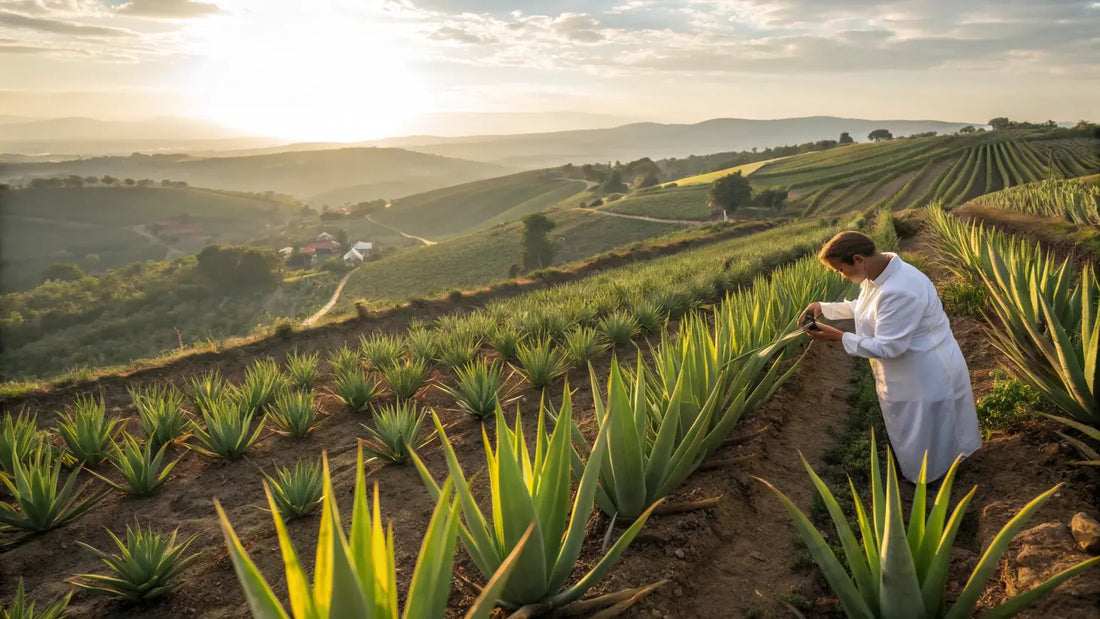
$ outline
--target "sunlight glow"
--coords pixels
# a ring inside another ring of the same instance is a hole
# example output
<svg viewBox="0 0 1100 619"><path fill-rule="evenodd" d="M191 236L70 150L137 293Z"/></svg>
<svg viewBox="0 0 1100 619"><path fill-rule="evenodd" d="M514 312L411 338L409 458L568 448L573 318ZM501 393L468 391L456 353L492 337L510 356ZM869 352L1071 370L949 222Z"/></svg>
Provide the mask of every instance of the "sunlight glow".
<svg viewBox="0 0 1100 619"><path fill-rule="evenodd" d="M403 50L381 25L346 19L330 14L326 17L306 15L294 21L251 16L247 19L210 20L199 34L203 42L198 52L206 59L193 84L198 115L245 131L303 141L357 141L399 134L407 120L425 107L422 79L402 63Z"/></svg>

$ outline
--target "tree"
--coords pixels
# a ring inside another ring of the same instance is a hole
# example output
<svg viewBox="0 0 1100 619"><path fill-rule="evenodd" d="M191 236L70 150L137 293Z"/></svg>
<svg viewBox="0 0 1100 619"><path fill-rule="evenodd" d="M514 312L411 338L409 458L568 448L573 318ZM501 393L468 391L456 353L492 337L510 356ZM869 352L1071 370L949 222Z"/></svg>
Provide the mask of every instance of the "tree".
<svg viewBox="0 0 1100 619"><path fill-rule="evenodd" d="M660 182L657 176L651 173L647 173L637 184L637 188L644 188L654 186Z"/></svg>
<svg viewBox="0 0 1100 619"><path fill-rule="evenodd" d="M868 134L868 139L877 142L894 139L892 133L886 129L876 129Z"/></svg>
<svg viewBox="0 0 1100 619"><path fill-rule="evenodd" d="M993 130L1005 130L1011 128L1015 124L1006 117L996 117L989 120L987 124L991 126Z"/></svg>
<svg viewBox="0 0 1100 619"><path fill-rule="evenodd" d="M524 227L521 263L525 271L546 267L551 263L556 249L547 235L557 225L542 213L534 213L527 216L522 220Z"/></svg>
<svg viewBox="0 0 1100 619"><path fill-rule="evenodd" d="M714 214L724 210L731 213L738 207L749 203L752 197L751 187L748 180L744 178L740 170L715 180L708 193L708 204Z"/></svg>
<svg viewBox="0 0 1100 619"><path fill-rule="evenodd" d="M838 142L840 144L849 144L854 143L854 139L850 136L849 132L841 132Z"/></svg>
<svg viewBox="0 0 1100 619"><path fill-rule="evenodd" d="M614 170L600 186L598 190L602 193L625 193L629 190L623 181L621 173L617 170Z"/></svg>
<svg viewBox="0 0 1100 619"><path fill-rule="evenodd" d="M958 129L958 133L965 135L971 134L975 132L976 128L972 125L968 125Z"/></svg>
<svg viewBox="0 0 1100 619"><path fill-rule="evenodd" d="M349 240L349 236L346 230L341 228L336 230L334 234L335 239L340 245L342 251L346 251L350 249Z"/></svg>
<svg viewBox="0 0 1100 619"><path fill-rule="evenodd" d="M777 211L781 209L788 197L788 189L765 189L756 194L754 198L754 203L761 206L767 206Z"/></svg>
<svg viewBox="0 0 1100 619"><path fill-rule="evenodd" d="M75 281L81 279L85 274L83 270L77 265L73 263L53 263L45 271L43 277L43 281L53 280L60 281Z"/></svg>

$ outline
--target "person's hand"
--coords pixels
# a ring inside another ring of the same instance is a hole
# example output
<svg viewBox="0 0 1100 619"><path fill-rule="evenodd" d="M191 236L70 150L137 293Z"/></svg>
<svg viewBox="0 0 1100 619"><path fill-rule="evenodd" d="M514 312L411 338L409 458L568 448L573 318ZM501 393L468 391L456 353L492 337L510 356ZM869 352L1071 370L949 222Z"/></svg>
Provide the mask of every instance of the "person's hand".
<svg viewBox="0 0 1100 619"><path fill-rule="evenodd" d="M800 316L799 323L801 325L810 322L810 318L816 319L821 316L821 304L818 302L814 302L807 306Z"/></svg>
<svg viewBox="0 0 1100 619"><path fill-rule="evenodd" d="M840 342L843 338L843 332L831 326L818 323L818 329L814 330L803 328L803 332L814 341L833 341Z"/></svg>

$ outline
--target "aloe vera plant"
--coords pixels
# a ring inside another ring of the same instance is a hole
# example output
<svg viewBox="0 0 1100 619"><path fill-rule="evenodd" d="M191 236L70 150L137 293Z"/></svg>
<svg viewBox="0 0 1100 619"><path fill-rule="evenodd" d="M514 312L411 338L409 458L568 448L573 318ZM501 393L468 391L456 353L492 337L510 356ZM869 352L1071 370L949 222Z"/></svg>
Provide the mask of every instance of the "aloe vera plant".
<svg viewBox="0 0 1100 619"><path fill-rule="evenodd" d="M76 485L80 470L73 471L63 485L59 487L61 460L54 461L52 454L44 445L39 445L24 463L15 459L11 476L1 478L14 498L14 506L0 502L0 526L35 533L42 532L61 527L81 516L105 496L106 490L87 494L88 482L78 489Z"/></svg>
<svg viewBox="0 0 1100 619"><path fill-rule="evenodd" d="M0 619L58 619L63 616L71 598L72 591L61 598L51 601L41 608L37 608L35 603L28 604L25 597L24 582L22 577L19 577L15 596L7 606L0 606Z"/></svg>
<svg viewBox="0 0 1100 619"><path fill-rule="evenodd" d="M602 427L590 457L582 469L577 491L573 494L570 483L572 450L571 439L573 424L569 391L567 386L552 435L545 427L546 407L540 406L534 453L528 451L518 410L514 431L507 426L502 410L497 410L495 450L483 427L491 495L492 512L488 517L482 512L471 491L469 483L438 417L432 414L464 518L459 535L473 562L486 578L496 572L517 546L529 527L534 526L531 542L519 554L517 571L504 587L501 598L504 606L515 607L538 603L556 608L578 599L599 581L638 533L652 511L643 512L591 569L574 584L567 587L581 550L607 448L608 430ZM412 458L427 488L438 501L448 497L447 485L441 489L415 452Z"/></svg>
<svg viewBox="0 0 1100 619"><path fill-rule="evenodd" d="M35 449L41 441L36 422L36 415L30 414L24 411L18 415L6 414L0 424L0 472L11 474L15 469L14 465L16 461L24 461L34 453Z"/></svg>
<svg viewBox="0 0 1100 619"><path fill-rule="evenodd" d="M407 347L412 358L427 363L434 359L437 353L438 341L438 333L425 327L418 328L410 328L406 334Z"/></svg>
<svg viewBox="0 0 1100 619"><path fill-rule="evenodd" d="M1100 440L1100 285L1092 265L1086 264L1076 277L1069 259L1060 261L1033 242L1012 237L976 224L964 224L940 209L930 208L925 211L926 219L932 227L937 248L946 255L954 257L955 271L962 276L978 276L987 289L998 327L989 330L994 346L1009 358L1013 374L1056 404L1066 415L1053 418L1095 440ZM1100 465L1096 448L1072 438L1092 465Z"/></svg>
<svg viewBox="0 0 1100 619"><path fill-rule="evenodd" d="M197 409L200 414L208 410L216 403L224 399L232 389L218 370L212 370L201 375L192 377L190 381L191 394Z"/></svg>
<svg viewBox="0 0 1100 619"><path fill-rule="evenodd" d="M123 478L124 484L117 483L93 471L89 471L113 488L133 496L148 496L164 484L179 459L164 465L167 444L160 445L154 453L154 444L151 440L142 443L128 434L124 434L122 445L117 445L110 459L113 466Z"/></svg>
<svg viewBox="0 0 1100 619"><path fill-rule="evenodd" d="M493 349L497 351L498 355L501 360L507 360L514 357L518 344L521 338L519 333L514 327L501 325L494 328L489 335L489 341Z"/></svg>
<svg viewBox="0 0 1100 619"><path fill-rule="evenodd" d="M516 356L520 367L511 366L518 372L536 389L544 389L555 379L565 374L569 367L567 355L549 339L544 339L533 343L525 341L518 346Z"/></svg>
<svg viewBox="0 0 1100 619"><path fill-rule="evenodd" d="M287 383L285 377L274 360L269 358L259 360L252 364L246 371L244 380L236 390L236 396L243 410L253 413L261 413L286 387Z"/></svg>
<svg viewBox="0 0 1100 619"><path fill-rule="evenodd" d="M340 371L336 375L332 391L339 401L353 412L363 412L371 402L381 394L381 383L364 375L361 370Z"/></svg>
<svg viewBox="0 0 1100 619"><path fill-rule="evenodd" d="M944 478L930 509L926 511L927 487L924 466L919 476L908 526L904 521L897 473L889 449L886 460L885 481L879 466L877 449L872 435L871 458L872 511L868 514L854 486L852 491L861 538L857 540L839 504L829 489L803 457L802 462L828 510L843 548L847 570L808 518L780 491L764 480L760 480L775 492L786 508L815 561L820 567L848 617L877 618L927 618L962 619L973 616L978 601L1004 550L1039 507L1059 489L1060 484L1036 497L1002 528L984 552L951 608L947 608L945 598L949 564L954 542L965 511L976 490L976 486L949 512L950 494L959 460L954 463ZM1100 557L1094 557L1065 570L1032 589L1005 601L982 616L987 617L1007 617L1015 614L1071 577L1100 562Z"/></svg>
<svg viewBox="0 0 1100 619"><path fill-rule="evenodd" d="M369 338L365 336L360 336L360 354L374 370L380 371L399 361L402 357L404 352L404 345L401 339L395 335L383 334L378 333Z"/></svg>
<svg viewBox="0 0 1100 619"><path fill-rule="evenodd" d="M94 552L111 570L111 574L79 574L72 582L79 587L135 602L143 602L155 599L171 591L179 574L198 558L198 553L184 556L197 534L177 545L178 528L169 537L157 534L148 529L143 530L136 522L132 529L128 524L125 543L108 529L108 533L118 549L118 554L110 554L78 541L81 546Z"/></svg>
<svg viewBox="0 0 1100 619"><path fill-rule="evenodd" d="M312 391L284 391L276 396L273 404L267 414L267 418L277 432L297 438L302 438L308 435L315 427L317 412Z"/></svg>
<svg viewBox="0 0 1100 619"><path fill-rule="evenodd" d="M71 412L62 415L56 430L64 442L68 451L76 461L95 466L105 460L110 453L120 420L107 418L105 406L102 399L83 396L76 399Z"/></svg>
<svg viewBox="0 0 1100 619"><path fill-rule="evenodd" d="M190 425L184 409L184 394L169 383L164 385L154 385L142 390L130 389L130 396L138 412L140 425L147 438L155 448L185 438Z"/></svg>
<svg viewBox="0 0 1100 619"><path fill-rule="evenodd" d="M599 320L598 324L599 328L610 342L615 345L624 344L630 342L639 329L638 324L632 315L624 310L617 310Z"/></svg>
<svg viewBox="0 0 1100 619"><path fill-rule="evenodd" d="M337 376L353 371L357 372L362 370L362 363L358 351L350 348L345 344L330 353L326 360L333 374Z"/></svg>
<svg viewBox="0 0 1100 619"><path fill-rule="evenodd" d="M188 444L189 448L206 455L233 460L240 458L258 439L264 425L262 420L253 431L252 422L254 414L251 410L242 410L241 405L230 398L223 398L222 400L208 404L210 408L202 412L203 426L192 421L193 435L199 444Z"/></svg>
<svg viewBox="0 0 1100 619"><path fill-rule="evenodd" d="M607 349L608 345L600 333L591 327L578 326L565 334L565 345L569 360L575 365L584 366L592 359Z"/></svg>
<svg viewBox="0 0 1100 619"><path fill-rule="evenodd" d="M231 559L253 616L304 619L337 619L347 617L378 617L412 619L441 619L445 615L451 587L452 568L459 517L458 506L451 501L451 481L445 482L433 511L413 572L403 611L399 606L392 529L383 528L377 486L372 505L368 507L362 452L360 450L356 471L355 493L349 534L345 534L335 502L327 455L322 455L323 485L322 511L312 586L295 550L271 492L264 483L282 554L290 601L290 613L286 611L268 583L248 554L218 501L214 501ZM504 562L466 614L467 619L487 619L495 605L501 589L516 565L516 555Z"/></svg>
<svg viewBox="0 0 1100 619"><path fill-rule="evenodd" d="M476 357L482 343L478 336L464 331L457 331L446 335L440 339L437 349L438 360L447 366L453 368L459 368L470 362Z"/></svg>
<svg viewBox="0 0 1100 619"><path fill-rule="evenodd" d="M264 473L265 482L280 514L286 520L305 516L313 512L320 505L322 498L322 473L320 464L298 460L293 468L279 467L274 478Z"/></svg>
<svg viewBox="0 0 1100 619"><path fill-rule="evenodd" d="M303 354L295 350L288 355L285 363L288 379L291 385L299 390L306 391L312 389L319 377L318 361L319 357L318 353Z"/></svg>
<svg viewBox="0 0 1100 619"><path fill-rule="evenodd" d="M405 400L415 398L424 386L428 376L428 367L426 361L409 359L402 362L392 364L382 370L383 376L391 391L397 400Z"/></svg>
<svg viewBox="0 0 1100 619"><path fill-rule="evenodd" d="M452 396L463 411L480 420L485 420L494 414L500 403L503 380L503 366L499 363L481 359L456 370L457 382L454 388L444 384L439 385L439 389Z"/></svg>
<svg viewBox="0 0 1100 619"><path fill-rule="evenodd" d="M400 401L393 405L385 406L374 410L373 426L362 425L370 437L361 441L362 448L370 456L396 463L405 463L414 449L420 446L419 437L425 413L418 410L415 401Z"/></svg>

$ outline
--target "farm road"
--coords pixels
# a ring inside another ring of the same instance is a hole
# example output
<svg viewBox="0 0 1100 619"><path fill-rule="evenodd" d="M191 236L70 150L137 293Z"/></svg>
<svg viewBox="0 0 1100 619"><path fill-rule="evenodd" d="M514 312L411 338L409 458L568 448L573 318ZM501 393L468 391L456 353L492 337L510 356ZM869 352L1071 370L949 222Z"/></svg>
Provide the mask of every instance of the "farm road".
<svg viewBox="0 0 1100 619"><path fill-rule="evenodd" d="M321 308L315 313L302 322L302 326L309 326L328 313L337 301L347 281L355 270L354 269L346 274L339 282L330 300Z"/></svg>
<svg viewBox="0 0 1100 619"><path fill-rule="evenodd" d="M416 240L421 242L427 246L436 245L437 242L428 240L422 237L411 235L386 224L376 221L369 214L364 218L375 224L395 232L406 238Z"/></svg>
<svg viewBox="0 0 1100 619"><path fill-rule="evenodd" d="M690 225L695 226L707 224L713 222L706 220L694 220L666 219L635 215L631 215L607 211L598 210L586 208L573 208L572 210L589 213L651 222Z"/></svg>

